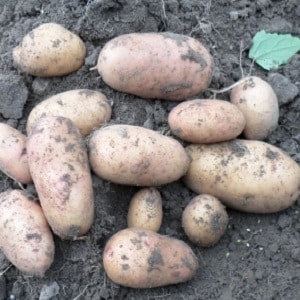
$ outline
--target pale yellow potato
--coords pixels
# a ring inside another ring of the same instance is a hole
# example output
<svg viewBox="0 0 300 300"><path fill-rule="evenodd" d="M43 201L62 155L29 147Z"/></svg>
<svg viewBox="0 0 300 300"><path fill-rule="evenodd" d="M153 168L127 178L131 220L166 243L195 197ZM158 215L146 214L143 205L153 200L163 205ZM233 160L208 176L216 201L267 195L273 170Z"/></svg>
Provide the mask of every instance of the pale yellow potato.
<svg viewBox="0 0 300 300"><path fill-rule="evenodd" d="M68 118L79 128L80 132L83 136L89 135L93 129L98 128L110 120L112 110L107 98L103 93L87 89L78 89L64 92L54 95L41 102L33 108L29 115L27 122L27 133L30 134L32 128L39 118L50 115L55 116L62 116Z"/></svg>
<svg viewBox="0 0 300 300"><path fill-rule="evenodd" d="M66 29L61 25L54 23L45 23L35 28L24 37L19 45L13 49L13 59L15 64L27 73L34 76L47 77L60 76L69 74L79 69L83 65L86 52L86 48L84 43L77 35Z"/></svg>
<svg viewBox="0 0 300 300"><path fill-rule="evenodd" d="M211 81L213 69L213 59L208 50L197 40L188 36L167 32L161 33L132 33L119 36L111 40L104 46L99 55L97 68L104 82L114 89L146 98L155 98L171 100L184 100L189 97L197 95L206 89L209 85Z"/></svg>
<svg viewBox="0 0 300 300"><path fill-rule="evenodd" d="M161 196L158 190L152 186L148 188L144 188L138 191L131 199L128 211L127 217L127 221L128 227L136 227L153 231L158 232L160 228L162 222L163 214L162 201Z"/></svg>
<svg viewBox="0 0 300 300"><path fill-rule="evenodd" d="M52 234L41 207L23 191L19 190L8 190L0 194L0 248L11 263L22 272L28 274L42 277L52 264L54 257L55 248Z"/></svg>
<svg viewBox="0 0 300 300"><path fill-rule="evenodd" d="M32 180L28 164L26 145L26 136L16 129L4 123L0 123L0 170L8 176L18 182L25 184L31 183Z"/></svg>
<svg viewBox="0 0 300 300"><path fill-rule="evenodd" d="M186 185L192 190L198 194L204 193L215 196L227 206L241 211L255 213L271 213L281 211L293 205L300 193L300 167L296 162L279 148L261 141L245 140L237 139L227 142L205 145L196 144L188 146L186 150L192 161L186 175L183 179Z"/></svg>
<svg viewBox="0 0 300 300"><path fill-rule="evenodd" d="M63 239L74 239L85 234L91 226L94 218L94 201L91 174L85 144L83 139L77 127L68 118L53 116L41 117L32 130L27 142L28 161L34 184L42 207L48 222L54 232Z"/></svg>
<svg viewBox="0 0 300 300"><path fill-rule="evenodd" d="M112 125L101 128L93 132L88 142L89 154L89 158L92 169L97 175L103 179L120 184L139 186L157 186L169 183L177 180L183 176L186 172L190 161L182 145L176 140L149 129L138 126L126 125Z"/></svg>
<svg viewBox="0 0 300 300"><path fill-rule="evenodd" d="M223 204L215 197L211 195L206 194L202 194L193 198L188 204L185 208L182 215L182 225L184 230L186 234L192 242L202 247L209 247L213 245L220 240L220 239L224 234L227 228L228 222L228 215L226 210Z"/></svg>
<svg viewBox="0 0 300 300"><path fill-rule="evenodd" d="M233 139L240 135L245 126L245 118L242 112L234 105L226 101L215 99L196 99L194 100L184 101L173 108L169 113L168 120L169 125L173 134L186 141L194 143L212 143L225 141Z"/></svg>
<svg viewBox="0 0 300 300"><path fill-rule="evenodd" d="M108 241L104 249L103 256L103 264L107 275L111 280L120 285L135 288L151 288L184 282L189 280L195 275L198 268L198 262L193 252L189 246L182 241L147 230L138 228L128 228L115 233Z"/></svg>
<svg viewBox="0 0 300 300"><path fill-rule="evenodd" d="M242 81L243 82L232 89L230 96L231 102L239 108L245 116L246 122L245 128L243 132L244 136L248 139L259 140L265 139L278 125L279 113L279 106L277 97L270 84L260 78L255 76L251 76Z"/></svg>

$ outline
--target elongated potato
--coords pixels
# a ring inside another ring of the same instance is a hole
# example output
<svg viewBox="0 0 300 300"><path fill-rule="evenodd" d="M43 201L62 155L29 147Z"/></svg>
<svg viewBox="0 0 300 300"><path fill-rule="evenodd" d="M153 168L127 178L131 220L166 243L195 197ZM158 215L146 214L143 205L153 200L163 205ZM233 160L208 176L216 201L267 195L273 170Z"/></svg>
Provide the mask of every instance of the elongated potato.
<svg viewBox="0 0 300 300"><path fill-rule="evenodd" d="M279 112L279 106L276 94L270 85L270 84L256 76L246 77L244 81L232 89L230 96L231 102L239 108L245 116L246 122L245 128L243 134L247 139L260 140L264 139L278 126Z"/></svg>
<svg viewBox="0 0 300 300"><path fill-rule="evenodd" d="M86 48L82 40L75 34L56 23L44 23L31 31L26 35L18 46L13 49L13 57L14 63L24 71L35 76L48 77L65 75L77 70L83 65L86 52Z"/></svg>
<svg viewBox="0 0 300 300"><path fill-rule="evenodd" d="M88 142L89 154L89 158L93 171L101 178L120 184L143 186L156 186L166 184L177 180L185 174L189 164L189 158L181 144L174 139L160 134L152 130L137 126L129 125L112 125L95 130Z"/></svg>
<svg viewBox="0 0 300 300"><path fill-rule="evenodd" d="M163 216L162 201L161 196L158 190L153 187L148 188L143 188L138 191L132 198L129 207L127 217L127 221L128 227L136 227L144 229L151 230L156 232L159 231L162 221Z"/></svg>
<svg viewBox="0 0 300 300"><path fill-rule="evenodd" d="M226 205L235 209L247 212L258 213L269 213L281 211L292 205L298 197L300 193L300 168L297 163L280 149L272 145L261 141L245 140L235 140L228 142L206 145L189 145L186 150L192 160L188 171L184 179L187 186L198 194L202 193L211 194L219 199Z"/></svg>
<svg viewBox="0 0 300 300"><path fill-rule="evenodd" d="M211 82L213 67L213 60L207 49L197 40L187 36L166 32L164 33L133 33L119 36L109 41L100 52L97 67L100 74L104 82L116 90L132 94L146 98L155 98L171 100L184 100L188 97L195 96L207 88Z"/></svg>
<svg viewBox="0 0 300 300"><path fill-rule="evenodd" d="M55 248L52 234L41 207L28 196L25 192L18 190L9 190L0 194L0 247L9 261L21 271L31 275L42 276L50 267L53 261Z"/></svg>
<svg viewBox="0 0 300 300"><path fill-rule="evenodd" d="M245 126L245 118L242 112L234 105L226 101L214 99L194 99L196 100L185 101L179 104L172 109L168 117L168 122L173 134L188 142L197 143L210 143L226 141L236 138L243 130Z"/></svg>
<svg viewBox="0 0 300 300"><path fill-rule="evenodd" d="M101 126L110 120L112 109L105 95L100 92L86 89L80 89L76 90L72 90L57 94L41 102L36 106L33 109L30 113L27 122L27 133L30 134L32 128L39 118L47 115L60 116L68 118L79 128L80 132L83 136L87 136L92 130Z"/></svg>
<svg viewBox="0 0 300 300"><path fill-rule="evenodd" d="M92 225L94 213L94 201L91 176L85 144L79 131L69 119L63 117L47 116L40 119L33 128L31 134L28 138L27 145L29 166L36 189L43 209L48 222L54 232L63 239L73 239L86 233Z"/></svg>
<svg viewBox="0 0 300 300"><path fill-rule="evenodd" d="M16 129L4 123L0 123L0 169L7 175L13 179L21 183L26 184L31 183L32 180L28 164L26 145L26 136L24 135Z"/></svg>
<svg viewBox="0 0 300 300"><path fill-rule="evenodd" d="M104 268L109 278L117 284L134 288L150 288L180 283L190 280L195 274L198 268L198 263L196 258L190 247L182 241L166 236L161 235L155 232L137 228L129 228L120 231L113 235L108 241L105 247L103 255L103 260Z"/></svg>

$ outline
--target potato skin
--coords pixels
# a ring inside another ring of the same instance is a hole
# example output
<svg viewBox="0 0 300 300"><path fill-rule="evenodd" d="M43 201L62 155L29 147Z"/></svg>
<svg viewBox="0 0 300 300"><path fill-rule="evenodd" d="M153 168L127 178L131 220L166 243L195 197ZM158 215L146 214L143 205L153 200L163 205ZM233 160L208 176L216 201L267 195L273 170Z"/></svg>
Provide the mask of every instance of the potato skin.
<svg viewBox="0 0 300 300"><path fill-rule="evenodd" d="M243 130L245 126L245 118L242 112L234 105L226 101L215 99L196 99L194 100L184 101L173 108L169 113L168 120L169 125L173 134L186 141L194 143L212 143L230 140L236 138Z"/></svg>
<svg viewBox="0 0 300 300"><path fill-rule="evenodd" d="M215 244L224 234L227 228L228 222L228 215L225 208L219 200L214 196L205 194L201 194L193 198L188 204L185 208L182 215L182 225L185 232L190 240L201 247L209 247Z"/></svg>
<svg viewBox="0 0 300 300"><path fill-rule="evenodd" d="M18 46L13 49L13 57L14 63L24 71L34 76L47 77L60 76L68 74L77 70L83 65L86 52L86 48L82 40L75 34L56 23L44 23L34 29L26 35Z"/></svg>
<svg viewBox="0 0 300 300"><path fill-rule="evenodd" d="M255 76L245 78L243 82L232 89L230 96L231 102L239 108L245 116L246 122L245 128L243 134L247 139L262 140L266 138L278 125L279 113L279 106L276 94L268 83L260 78Z"/></svg>
<svg viewBox="0 0 300 300"><path fill-rule="evenodd" d="M28 138L27 145L29 166L36 189L43 209L48 222L54 232L63 239L73 239L86 233L92 225L94 214L94 201L91 176L85 144L79 131L69 119L63 117L51 116L47 116L40 119L34 127L31 134Z"/></svg>
<svg viewBox="0 0 300 300"><path fill-rule="evenodd" d="M93 129L97 128L109 121L111 117L111 107L105 95L100 92L87 89L80 89L76 90L72 90L60 93L50 97L43 101L33 108L29 115L27 122L27 133L30 134L32 128L38 119L43 116L50 115L62 116L68 118L79 128L80 132L83 136L89 135Z"/></svg>
<svg viewBox="0 0 300 300"><path fill-rule="evenodd" d="M16 129L4 123L0 123L0 169L7 175L20 183L27 184L32 182L32 178L30 172L28 164L26 145L26 136Z"/></svg>
<svg viewBox="0 0 300 300"><path fill-rule="evenodd" d="M186 150L192 160L188 171L186 175L183 179L185 183L190 189L199 194L204 193L213 195L222 201L225 205L241 211L255 213L271 213L280 211L292 205L300 194L300 168L297 163L280 149L263 141L243 140L236 139L232 141L207 145L199 145L195 144L187 147Z"/></svg>
<svg viewBox="0 0 300 300"><path fill-rule="evenodd" d="M0 194L0 247L10 262L16 266L19 270L28 274L42 277L52 264L54 257L55 248L52 234L41 207L35 202L24 192L20 190L8 190Z"/></svg>
<svg viewBox="0 0 300 300"><path fill-rule="evenodd" d="M127 220L128 227L136 227L153 231L158 232L160 228L162 221L163 216L162 201L161 196L158 190L153 187L148 188L144 188L139 190L131 199L128 211Z"/></svg>
<svg viewBox="0 0 300 300"><path fill-rule="evenodd" d="M104 249L103 256L103 262L104 268L109 278L116 283L125 286L135 288L150 288L180 283L190 280L195 274L198 268L198 263L196 258L190 247L182 241L150 231L144 229L134 228L128 228L115 233L108 241Z"/></svg>
<svg viewBox="0 0 300 300"><path fill-rule="evenodd" d="M177 180L185 174L189 164L189 158L181 144L174 139L160 134L152 130L138 126L128 125L112 125L95 130L90 138L88 143L90 164L94 172L100 177L106 180L119 184L142 186L157 186L169 183Z"/></svg>
<svg viewBox="0 0 300 300"><path fill-rule="evenodd" d="M170 100L184 100L187 98L198 94L207 88L211 82L213 66L213 60L207 49L197 40L187 36L167 32L162 33L132 33L119 36L109 41L100 52L97 65L98 70L104 82L116 90L132 94L146 98L156 98Z"/></svg>

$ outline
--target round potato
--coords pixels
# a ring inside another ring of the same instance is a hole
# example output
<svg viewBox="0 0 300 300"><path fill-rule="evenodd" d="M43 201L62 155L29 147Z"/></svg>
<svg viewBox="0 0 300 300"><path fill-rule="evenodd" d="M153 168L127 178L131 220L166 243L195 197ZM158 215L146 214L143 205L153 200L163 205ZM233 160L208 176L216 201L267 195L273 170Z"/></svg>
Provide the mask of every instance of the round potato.
<svg viewBox="0 0 300 300"><path fill-rule="evenodd" d="M83 65L86 52L86 48L82 40L75 34L56 23L44 23L31 31L26 35L18 46L13 49L13 59L15 64L30 75L44 77L60 76L68 74L77 70Z"/></svg>
<svg viewBox="0 0 300 300"><path fill-rule="evenodd" d="M18 190L9 190L0 194L0 248L11 263L17 267L21 271L31 275L42 276L50 267L53 261L55 248L52 234L41 207L28 196L25 192Z"/></svg>
<svg viewBox="0 0 300 300"><path fill-rule="evenodd" d="M230 140L236 138L243 130L245 126L245 118L242 112L234 105L229 102L221 100L201 99L194 99L196 100L185 101L174 107L169 114L168 120L169 125L173 134L186 141L194 143L212 143Z"/></svg>
<svg viewBox="0 0 300 300"><path fill-rule="evenodd" d="M230 96L231 102L239 108L245 116L246 122L245 128L243 134L247 139L262 140L266 138L278 125L279 113L279 106L277 97L271 86L265 81L258 77L252 76L247 78L238 85L232 89Z"/></svg>
<svg viewBox="0 0 300 300"><path fill-rule="evenodd" d="M4 123L0 123L0 170L6 174L6 175L20 183L27 184L32 182L32 178L30 172L28 164L26 145L26 136L24 135L16 129Z"/></svg>
<svg viewBox="0 0 300 300"><path fill-rule="evenodd" d="M211 246L217 242L224 234L227 228L228 222L228 215L226 210L222 203L215 197L210 195L205 194L201 194L193 198L184 209L182 217L182 222L183 228L186 234L192 242L202 247L207 247Z"/></svg>
<svg viewBox="0 0 300 300"><path fill-rule="evenodd" d="M171 100L184 100L188 97L194 96L205 90L209 85L211 81L213 68L213 60L207 49L196 39L186 36L167 32L162 33L133 33L119 36L109 41L100 52L97 65L97 68L104 82L116 90L132 94L146 98L155 98Z"/></svg>
<svg viewBox="0 0 300 300"><path fill-rule="evenodd" d="M255 213L271 213L280 211L292 205L298 197L300 193L300 168L297 163L280 149L263 141L241 140L236 139L232 141L207 145L199 145L195 144L187 147L186 150L192 160L188 171L184 179L187 186L195 192L199 194L203 193L213 195L222 201L225 205L241 211Z"/></svg>
<svg viewBox="0 0 300 300"><path fill-rule="evenodd" d="M72 90L57 94L41 102L36 106L33 109L30 113L27 122L27 133L30 134L32 128L39 118L50 115L55 116L62 116L68 118L79 128L80 132L83 136L89 135L93 129L97 128L109 121L111 116L111 107L105 95L100 92L87 89L80 89L76 90Z"/></svg>
<svg viewBox="0 0 300 300"><path fill-rule="evenodd" d="M182 241L147 230L138 228L129 228L120 231L115 234L108 240L103 253L103 262L104 268L109 278L116 283L125 286L135 288L150 288L180 283L190 280L195 274L198 268L198 263L196 258L190 247Z"/></svg>
<svg viewBox="0 0 300 300"><path fill-rule="evenodd" d="M161 195L157 189L153 187L148 188L144 188L140 190L135 194L131 200L128 211L127 220L128 227L136 227L144 229L151 230L157 232L161 226L163 214L162 203Z"/></svg>
<svg viewBox="0 0 300 300"><path fill-rule="evenodd" d="M169 183L177 180L184 175L188 167L190 161L184 149L180 143L174 139L160 134L152 130L137 126L129 125L112 125L95 130L90 138L88 143L90 164L94 172L100 177L115 183L121 184L141 186L157 186Z"/></svg>
<svg viewBox="0 0 300 300"><path fill-rule="evenodd" d="M86 149L83 139L76 126L68 118L53 116L47 116L39 119L28 138L27 144L29 168L43 209L48 222L55 234L64 239L73 239L86 233L92 225L94 214L94 201L91 176Z"/></svg>

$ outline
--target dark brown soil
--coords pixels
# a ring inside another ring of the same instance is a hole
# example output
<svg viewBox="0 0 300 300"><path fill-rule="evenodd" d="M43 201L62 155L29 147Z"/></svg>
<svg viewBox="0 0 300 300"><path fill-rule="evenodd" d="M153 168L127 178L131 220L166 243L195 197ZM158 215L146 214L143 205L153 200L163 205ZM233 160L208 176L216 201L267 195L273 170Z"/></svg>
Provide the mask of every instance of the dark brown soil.
<svg viewBox="0 0 300 300"><path fill-rule="evenodd" d="M217 0L213 1L191 0L137 0L133 1L119 0L0 0L0 120L25 132L26 120L31 109L39 102L51 95L71 89L86 88L102 91L114 102L111 122L139 125L161 131L167 131L167 114L178 102L141 99L131 95L114 91L103 83L97 72L88 70L95 65L100 49L110 39L121 34L133 32L167 31L189 35L200 40L210 51L215 61L215 69L211 87L220 88L231 85L242 76L241 66L245 74L249 73L251 62L247 57L252 38L257 31L264 29L270 32L287 33L300 36L300 11L299 0L243 0L239 1ZM201 249L189 242L181 226L181 213L194 194L179 181L159 188L163 198L164 218L160 232L186 241L197 255L200 265L196 277L187 283L151 289L132 289L119 286L110 281L105 274L102 263L102 252L106 241L115 232L126 227L126 217L129 200L138 188L115 185L93 176L96 199L96 215L94 224L85 239L71 242L55 238L56 250L55 261L45 277L41 279L25 275L12 266L0 278L0 299L170 299L174 300L215 299L225 300L234 299L276 299L293 300L300 299L300 199L292 207L280 213L266 215L248 214L229 209L229 227L224 237L211 248ZM88 51L84 66L78 71L67 76L54 78L40 78L27 75L14 66L12 60L12 50L30 30L45 22L57 22L79 35L85 43ZM255 64L250 72L270 82L278 95L280 103L280 125L267 141L287 151L296 161L300 162L299 146L300 138L299 118L300 110L300 55L296 54L288 63L275 71L267 72ZM0 192L4 191L10 187L17 187L14 182L1 173ZM10 264L0 252L0 272L5 270ZM198 97L211 97L210 93L206 92ZM219 97L228 100L228 92ZM240 45L243 49L240 66Z"/></svg>

